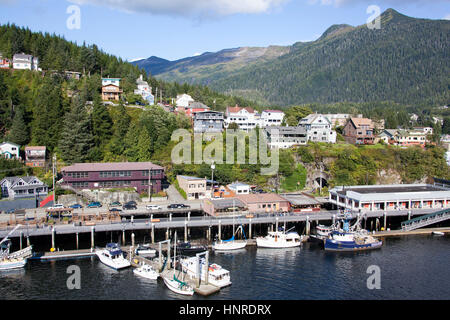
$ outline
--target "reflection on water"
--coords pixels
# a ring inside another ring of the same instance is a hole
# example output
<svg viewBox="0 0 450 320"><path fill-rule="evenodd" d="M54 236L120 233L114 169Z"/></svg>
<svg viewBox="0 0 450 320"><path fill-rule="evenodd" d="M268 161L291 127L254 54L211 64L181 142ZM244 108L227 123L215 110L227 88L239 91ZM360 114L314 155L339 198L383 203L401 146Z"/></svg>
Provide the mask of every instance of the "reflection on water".
<svg viewBox="0 0 450 320"><path fill-rule="evenodd" d="M178 295L167 289L162 280L152 281L135 275L132 268L116 271L104 265L95 257L85 259L47 262L29 261L25 268L8 272L0 272L0 294L3 299L181 299L185 300L200 299L235 299L239 300L260 299L450 299L450 237L415 236L398 239L386 239L383 247L379 250L351 253L326 252L317 245L306 243L302 247L283 249L267 249L251 247L232 252L210 252L210 262L218 264L231 272L232 285L209 297ZM68 277L67 268L73 264L79 265L81 272L81 290L68 290L66 283ZM378 265L381 270L381 290L368 290L366 284L368 276L367 269L370 265Z"/></svg>

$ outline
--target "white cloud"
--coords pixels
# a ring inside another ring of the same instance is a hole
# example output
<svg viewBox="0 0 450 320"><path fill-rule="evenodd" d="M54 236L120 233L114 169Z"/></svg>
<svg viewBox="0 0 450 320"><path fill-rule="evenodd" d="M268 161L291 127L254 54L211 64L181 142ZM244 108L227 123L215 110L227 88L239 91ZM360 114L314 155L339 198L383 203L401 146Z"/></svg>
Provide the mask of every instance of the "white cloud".
<svg viewBox="0 0 450 320"><path fill-rule="evenodd" d="M195 56L193 57L201 55L201 53L197 52L196 53L195 52L193 56Z"/></svg>
<svg viewBox="0 0 450 320"><path fill-rule="evenodd" d="M369 4L373 4L375 2L372 0L305 0L311 5L319 4L324 5L333 5L336 7L340 7L346 5L359 3L364 2ZM410 4L414 3L419 4L429 4L430 0L380 0L378 1L387 5L394 5ZM449 0L433 0L433 2L444 2Z"/></svg>
<svg viewBox="0 0 450 320"><path fill-rule="evenodd" d="M235 14L255 14L268 12L272 9L280 6L290 0L149 0L67 0L70 2L81 5L88 4L103 6L128 12L139 12L155 14L194 17L217 16L223 16Z"/></svg>
<svg viewBox="0 0 450 320"><path fill-rule="evenodd" d="M443 19L448 20L450 20L450 13L446 15Z"/></svg>

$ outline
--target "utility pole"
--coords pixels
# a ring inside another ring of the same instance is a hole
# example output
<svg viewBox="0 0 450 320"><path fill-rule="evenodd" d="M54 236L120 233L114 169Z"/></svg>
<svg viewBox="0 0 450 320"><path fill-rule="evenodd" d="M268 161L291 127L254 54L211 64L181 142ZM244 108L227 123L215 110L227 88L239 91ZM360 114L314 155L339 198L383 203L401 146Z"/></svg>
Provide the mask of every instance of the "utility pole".
<svg viewBox="0 0 450 320"><path fill-rule="evenodd" d="M52 165L53 181L53 186L54 200L54 204L58 203L57 202L56 189L55 184L56 168L56 156L54 153L53 158Z"/></svg>

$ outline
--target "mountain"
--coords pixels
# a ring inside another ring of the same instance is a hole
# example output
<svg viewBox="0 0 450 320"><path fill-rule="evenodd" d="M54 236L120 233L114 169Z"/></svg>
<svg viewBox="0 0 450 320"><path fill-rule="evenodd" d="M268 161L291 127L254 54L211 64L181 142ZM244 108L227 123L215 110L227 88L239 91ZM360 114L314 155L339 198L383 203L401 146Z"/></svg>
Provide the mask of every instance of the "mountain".
<svg viewBox="0 0 450 320"><path fill-rule="evenodd" d="M147 66L148 70L161 79L207 85L214 90L255 100L259 102L274 105L292 105L306 103L329 103L350 101L357 102L392 101L403 104L420 105L433 105L446 104L450 99L450 68L449 49L450 21L413 18L404 15L391 8L381 14L381 29L370 29L365 25L355 27L346 24L334 25L327 29L319 39L309 42L299 42L287 47L279 47L273 52L268 48L243 48L224 50L214 53L210 53L166 63L163 68L154 68L150 62ZM253 49L256 52L253 57L250 53Z"/></svg>
<svg viewBox="0 0 450 320"><path fill-rule="evenodd" d="M216 52L206 52L200 55L194 56L172 61L153 56L151 58L131 62L141 68L144 68L147 72L164 80L202 84L207 84L217 78L221 78L223 74L232 73L248 65L269 61L285 54L289 53L291 47L275 46L267 47L245 47L226 49Z"/></svg>

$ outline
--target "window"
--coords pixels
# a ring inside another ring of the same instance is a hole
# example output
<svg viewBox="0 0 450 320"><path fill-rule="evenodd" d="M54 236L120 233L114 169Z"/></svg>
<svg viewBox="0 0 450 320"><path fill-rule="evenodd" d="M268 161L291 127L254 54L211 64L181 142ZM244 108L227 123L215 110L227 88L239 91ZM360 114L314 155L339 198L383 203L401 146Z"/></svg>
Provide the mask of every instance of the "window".
<svg viewBox="0 0 450 320"><path fill-rule="evenodd" d="M86 178L90 175L89 174L88 172L71 172L67 173L68 178L69 177L76 178Z"/></svg>
<svg viewBox="0 0 450 320"><path fill-rule="evenodd" d="M130 177L131 175L131 171L104 171L100 172L100 178L118 177Z"/></svg>

